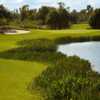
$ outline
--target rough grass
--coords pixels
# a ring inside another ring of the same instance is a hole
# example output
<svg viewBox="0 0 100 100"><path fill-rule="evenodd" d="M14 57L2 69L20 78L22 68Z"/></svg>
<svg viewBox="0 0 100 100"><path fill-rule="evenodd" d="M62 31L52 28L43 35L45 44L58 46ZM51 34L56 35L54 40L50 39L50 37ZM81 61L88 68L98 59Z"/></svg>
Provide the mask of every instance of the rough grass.
<svg viewBox="0 0 100 100"><path fill-rule="evenodd" d="M27 90L27 88L26 88L30 81L41 73L46 67L46 65L42 63L36 62L23 61L17 60L9 60L0 58L0 100L40 100L38 93L35 91L34 90L34 95L31 95ZM84 27L81 25L75 25L77 26L73 26L72 29L64 30L38 30L33 29L29 34L19 35L0 35L0 52L3 52L9 49L17 47L17 42L21 41L19 40L32 39L38 39L42 38L51 39L55 39L61 37L72 36L70 37L90 36L100 36L100 30L96 30L80 28L79 27ZM77 29L78 26L79 29Z"/></svg>

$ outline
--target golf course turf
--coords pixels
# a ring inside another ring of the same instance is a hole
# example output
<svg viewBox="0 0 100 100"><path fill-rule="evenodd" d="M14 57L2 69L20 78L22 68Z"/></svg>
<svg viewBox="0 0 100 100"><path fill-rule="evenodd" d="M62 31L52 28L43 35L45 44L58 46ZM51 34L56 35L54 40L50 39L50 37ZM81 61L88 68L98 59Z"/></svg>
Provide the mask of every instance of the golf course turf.
<svg viewBox="0 0 100 100"><path fill-rule="evenodd" d="M27 87L32 80L39 75L40 75L41 72L46 69L48 65L47 63L37 62L35 60L33 61L29 61L9 59L5 59L1 57L0 58L0 100L38 100L42 97L34 90L33 96L27 89ZM20 41L30 39L42 39L42 38L54 40L58 38L69 37L87 37L100 36L100 30L87 29L88 27L88 25L87 24L85 28L85 23L84 25L82 24L74 26L70 29L62 30L46 30L32 29L30 33L29 34L11 35L0 35L0 52L3 52L13 48L19 47L17 43ZM12 54L11 56L13 56Z"/></svg>

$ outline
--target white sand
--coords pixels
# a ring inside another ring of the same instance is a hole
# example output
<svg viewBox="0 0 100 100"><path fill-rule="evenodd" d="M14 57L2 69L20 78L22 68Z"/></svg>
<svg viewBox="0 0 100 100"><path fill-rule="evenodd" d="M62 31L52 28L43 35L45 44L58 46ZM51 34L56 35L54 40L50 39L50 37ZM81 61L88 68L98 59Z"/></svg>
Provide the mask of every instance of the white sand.
<svg viewBox="0 0 100 100"><path fill-rule="evenodd" d="M21 30L16 30L16 32L7 32L3 34L11 35L24 34L26 34L30 32L31 31Z"/></svg>

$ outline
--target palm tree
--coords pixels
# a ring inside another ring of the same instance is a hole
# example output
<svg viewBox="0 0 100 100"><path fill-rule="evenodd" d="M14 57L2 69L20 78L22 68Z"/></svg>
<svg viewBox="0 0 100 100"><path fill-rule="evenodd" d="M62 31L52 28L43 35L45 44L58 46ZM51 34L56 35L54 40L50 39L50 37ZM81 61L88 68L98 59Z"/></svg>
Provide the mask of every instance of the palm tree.
<svg viewBox="0 0 100 100"><path fill-rule="evenodd" d="M23 8L20 8L21 19L22 21L27 17L29 9L29 5L25 5L23 6L21 7Z"/></svg>

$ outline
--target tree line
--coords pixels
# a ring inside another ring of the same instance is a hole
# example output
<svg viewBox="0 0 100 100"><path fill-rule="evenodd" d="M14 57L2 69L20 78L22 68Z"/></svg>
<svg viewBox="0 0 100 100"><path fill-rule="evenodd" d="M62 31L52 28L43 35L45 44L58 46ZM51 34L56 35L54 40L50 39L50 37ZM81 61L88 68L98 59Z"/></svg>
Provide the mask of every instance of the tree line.
<svg viewBox="0 0 100 100"><path fill-rule="evenodd" d="M14 28L47 28L56 29L60 29L71 28L69 27L73 24L82 23L89 23L91 27L97 29L95 28L100 29L100 11L99 7L98 9L92 9L94 8L90 5L87 6L86 9L82 9L82 10L78 12L77 10L69 11L69 7L65 8L65 4L61 2L57 4L60 6L57 8L53 7L43 6L41 8L37 9L31 9L30 10L29 5L24 5L18 10L11 11L4 6L2 5L0 5L0 27L8 26Z"/></svg>

